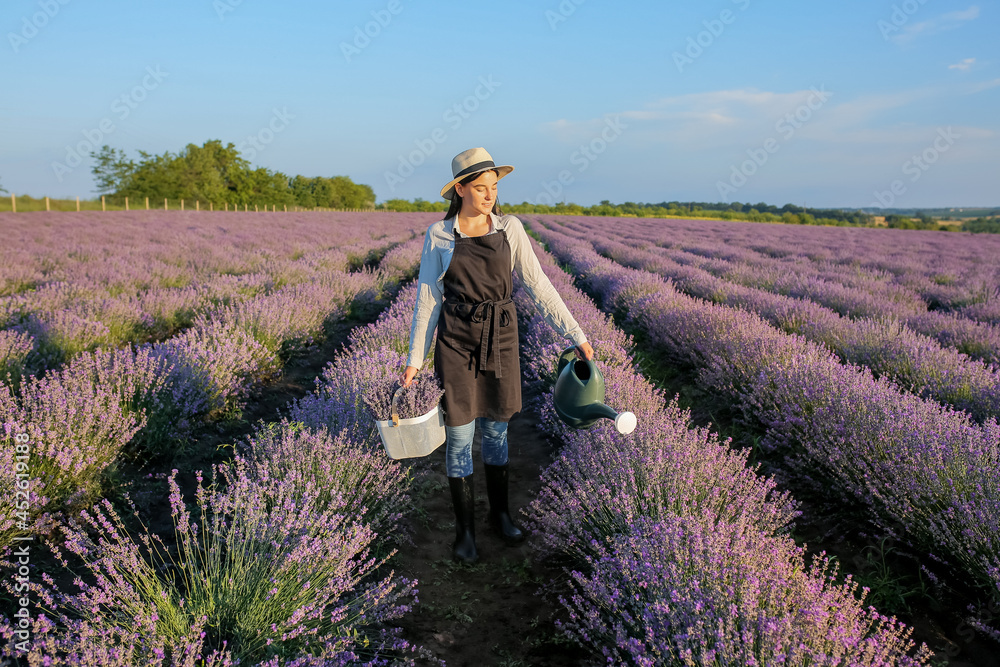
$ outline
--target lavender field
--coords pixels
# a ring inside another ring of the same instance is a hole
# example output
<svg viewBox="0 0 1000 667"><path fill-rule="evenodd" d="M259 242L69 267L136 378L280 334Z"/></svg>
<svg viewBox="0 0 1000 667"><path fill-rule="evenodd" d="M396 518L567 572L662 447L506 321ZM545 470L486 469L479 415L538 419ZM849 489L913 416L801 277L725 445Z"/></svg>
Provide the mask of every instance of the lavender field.
<svg viewBox="0 0 1000 667"><path fill-rule="evenodd" d="M545 469L525 472L534 498L523 510L532 559L552 574L523 596L541 595L556 610L547 627L594 665L868 665L985 664L974 650L1000 636L990 613L1000 601L1000 386L998 382L1000 249L968 236L714 222L529 216L525 224L544 243L534 247L545 271L591 340L607 382L607 404L636 413L640 426L627 436L605 423L579 432L560 423L550 403L557 356L565 346L518 286L523 380L537 398L525 406L557 448ZM405 363L423 233L435 214L134 213L0 215L6 239L0 260L0 419L3 424L0 535L2 657L34 665L444 665L422 637L402 632L407 617L432 613L428 584L399 571L420 506L419 462L387 459L367 406L397 378ZM870 541L891 539L915 569L962 629L929 627L923 616L901 621L853 577L860 560L827 555L800 540L800 527L820 524ZM206 434L237 421L292 359L315 350L337 325L350 328L343 344L315 376L313 392L289 402L203 470L193 468ZM697 405L685 409L649 371L648 359L666 360L709 404L726 404L733 431L756 439L753 448L719 435L717 425L693 425ZM557 664L527 649L505 662L482 646L483 664ZM152 490L133 498L124 482L138 479Z"/></svg>
<svg viewBox="0 0 1000 667"><path fill-rule="evenodd" d="M908 234L883 230L799 229L779 226L552 216L529 218L529 222L552 253L603 306L639 337L645 350L683 371L702 396L725 407L781 489L809 499L798 507L836 536L838 531L864 544L895 543L936 596L957 607L957 622L967 634L1000 639L994 619L1000 600L1000 430L997 424L1000 381L994 355L1000 280L1000 245L993 240L938 233Z"/></svg>
<svg viewBox="0 0 1000 667"><path fill-rule="evenodd" d="M278 377L285 362L321 340L335 323L393 298L418 265L427 215L166 214L158 213L4 216L0 223L12 243L4 246L2 369L6 380L0 388L0 419L4 426L0 485L6 502L0 525L0 554L10 577L4 578L3 656L35 664L310 664L314 655L331 664L352 664L368 655L406 653L407 645L378 623L404 612L415 597L412 583L381 571L393 552L400 501L407 491L403 471L372 446L369 429L346 432L335 415L327 425L287 422L264 424L232 458L199 474L193 500L183 498L176 477L186 455L213 426L238 420L254 390ZM167 478L173 535L150 534L147 527L159 516L133 516L120 471L137 463L146 480ZM87 570L83 579L66 578L52 564Z"/></svg>

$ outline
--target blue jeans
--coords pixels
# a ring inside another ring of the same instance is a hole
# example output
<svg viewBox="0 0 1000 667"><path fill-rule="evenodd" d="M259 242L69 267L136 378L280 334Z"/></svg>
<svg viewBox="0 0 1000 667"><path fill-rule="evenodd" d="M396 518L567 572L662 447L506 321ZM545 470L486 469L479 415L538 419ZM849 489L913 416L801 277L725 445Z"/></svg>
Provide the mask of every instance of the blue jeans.
<svg viewBox="0 0 1000 667"><path fill-rule="evenodd" d="M448 477L465 477L473 473L472 443L474 438L476 421L478 420L482 434L482 456L484 464L500 466L508 462L507 422L497 422L482 417L462 426L452 427L446 426L446 473Z"/></svg>

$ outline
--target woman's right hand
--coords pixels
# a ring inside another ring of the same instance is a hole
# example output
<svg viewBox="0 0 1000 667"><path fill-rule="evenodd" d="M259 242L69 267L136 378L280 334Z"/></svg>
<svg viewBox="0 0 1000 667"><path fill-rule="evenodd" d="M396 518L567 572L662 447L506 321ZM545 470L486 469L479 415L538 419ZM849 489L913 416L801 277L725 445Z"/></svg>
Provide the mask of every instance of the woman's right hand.
<svg viewBox="0 0 1000 667"><path fill-rule="evenodd" d="M401 381L403 386L405 387L409 387L418 370L415 366L407 366L405 370Z"/></svg>

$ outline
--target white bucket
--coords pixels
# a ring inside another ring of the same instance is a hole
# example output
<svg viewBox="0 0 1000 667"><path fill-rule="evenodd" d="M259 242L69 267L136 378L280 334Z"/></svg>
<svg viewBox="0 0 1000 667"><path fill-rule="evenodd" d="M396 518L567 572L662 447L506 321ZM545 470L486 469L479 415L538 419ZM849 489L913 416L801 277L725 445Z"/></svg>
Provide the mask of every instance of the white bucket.
<svg viewBox="0 0 1000 667"><path fill-rule="evenodd" d="M392 404L392 420L375 420L383 444L389 457L395 459L421 457L429 454L446 441L444 412L437 406L427 413L416 418L399 419L396 404L401 387L394 394Z"/></svg>

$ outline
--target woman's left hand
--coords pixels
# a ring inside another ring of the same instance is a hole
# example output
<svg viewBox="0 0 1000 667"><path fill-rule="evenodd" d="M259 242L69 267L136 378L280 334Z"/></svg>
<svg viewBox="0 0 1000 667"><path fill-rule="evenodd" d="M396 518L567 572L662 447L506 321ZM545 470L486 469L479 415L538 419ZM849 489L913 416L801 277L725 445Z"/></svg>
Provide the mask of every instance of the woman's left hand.
<svg viewBox="0 0 1000 667"><path fill-rule="evenodd" d="M588 341L582 344L575 347L576 354L579 359L584 360L591 360L594 355L594 351L592 347Z"/></svg>

